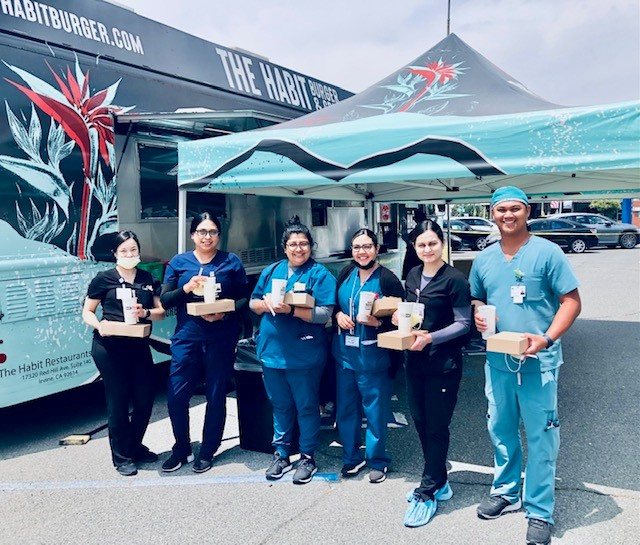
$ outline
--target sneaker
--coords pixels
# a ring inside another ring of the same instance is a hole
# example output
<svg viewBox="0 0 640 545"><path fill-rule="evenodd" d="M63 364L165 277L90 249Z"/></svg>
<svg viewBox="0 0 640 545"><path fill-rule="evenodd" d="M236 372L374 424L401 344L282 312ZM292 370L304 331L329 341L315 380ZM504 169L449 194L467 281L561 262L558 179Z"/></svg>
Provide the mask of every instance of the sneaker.
<svg viewBox="0 0 640 545"><path fill-rule="evenodd" d="M341 475L344 477L354 477L359 473L361 469L365 467L366 463L364 460L356 464L346 464L342 466Z"/></svg>
<svg viewBox="0 0 640 545"><path fill-rule="evenodd" d="M125 476L132 476L137 474L137 469L136 465L132 462L126 462L116 467L116 469L120 475Z"/></svg>
<svg viewBox="0 0 640 545"><path fill-rule="evenodd" d="M311 481L314 475L317 471L315 460L308 455L302 454L300 459L296 463L296 470L293 477L293 484L305 484Z"/></svg>
<svg viewBox="0 0 640 545"><path fill-rule="evenodd" d="M196 461L192 467L192 471L196 473L204 473L212 468L212 460L200 458Z"/></svg>
<svg viewBox="0 0 640 545"><path fill-rule="evenodd" d="M426 525L431 520L435 514L437 509L437 500L431 500L423 501L419 495L415 493L404 517L404 525L408 527L418 527Z"/></svg>
<svg viewBox="0 0 640 545"><path fill-rule="evenodd" d="M495 519L505 513L520 510L522 503L520 497L515 503L511 503L509 500L502 496L489 496L480 503L477 509L477 514L480 519Z"/></svg>
<svg viewBox="0 0 640 545"><path fill-rule="evenodd" d="M273 457L272 461L265 473L267 480L275 480L279 479L293 467L290 462L289 457L282 457L280 453L276 452Z"/></svg>
<svg viewBox="0 0 640 545"><path fill-rule="evenodd" d="M372 469L369 474L369 482L375 484L383 482L386 479L387 469L386 467L382 469Z"/></svg>
<svg viewBox="0 0 640 545"><path fill-rule="evenodd" d="M551 524L545 521L537 519L528 519L528 528L526 536L526 541L527 545L548 545L551 541Z"/></svg>
<svg viewBox="0 0 640 545"><path fill-rule="evenodd" d="M157 454L151 451L143 445L133 457L133 461L136 463L152 463L157 462L158 458Z"/></svg>
<svg viewBox="0 0 640 545"><path fill-rule="evenodd" d="M444 485L439 489L434 492L434 499L438 501L445 501L451 499L453 495L453 491L450 486L447 480ZM416 490L417 489L412 489L407 493L406 498L407 502L411 502Z"/></svg>
<svg viewBox="0 0 640 545"><path fill-rule="evenodd" d="M193 462L195 458L193 454L190 454L186 456L182 456L175 453L172 453L170 457L162 464L162 472L172 472L177 470L182 467L183 464Z"/></svg>

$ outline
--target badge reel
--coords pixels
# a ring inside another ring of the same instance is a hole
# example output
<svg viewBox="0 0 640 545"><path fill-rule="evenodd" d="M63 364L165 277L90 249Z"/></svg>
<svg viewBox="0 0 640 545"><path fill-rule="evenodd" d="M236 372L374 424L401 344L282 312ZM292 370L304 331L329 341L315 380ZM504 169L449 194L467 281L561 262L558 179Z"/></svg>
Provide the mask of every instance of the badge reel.
<svg viewBox="0 0 640 545"><path fill-rule="evenodd" d="M510 292L513 303L518 304L522 304L526 295L526 287L521 284L511 286Z"/></svg>

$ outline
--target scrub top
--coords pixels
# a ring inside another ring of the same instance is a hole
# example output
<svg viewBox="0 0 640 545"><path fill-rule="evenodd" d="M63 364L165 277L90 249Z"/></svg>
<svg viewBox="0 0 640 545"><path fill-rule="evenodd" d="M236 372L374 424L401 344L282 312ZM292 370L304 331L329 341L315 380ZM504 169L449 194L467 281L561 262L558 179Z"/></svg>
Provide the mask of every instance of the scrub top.
<svg viewBox="0 0 640 545"><path fill-rule="evenodd" d="M565 255L558 245L545 239L532 235L509 262L502 251L500 244L493 245L479 253L473 263L470 274L470 281L472 297L495 306L498 319L495 331L507 331L543 335L551 324L560 305L559 297L578 288L579 282L573 272ZM522 373L545 371L559 367L563 362L561 344L559 339L554 345L537 353L538 359L528 358L523 366L518 370ZM487 361L491 367L502 370L514 369L513 357L499 353L487 352ZM511 292L515 286L519 291L523 285L526 293L521 303L515 302Z"/></svg>
<svg viewBox="0 0 640 545"><path fill-rule="evenodd" d="M277 369L305 369L324 366L327 355L327 335L325 324L314 324L283 314L272 315L269 311L262 315L257 342L257 353L264 366ZM253 299L262 299L265 294L271 293L271 279L287 279L286 292L293 291L294 284L301 283L305 285L305 291L314 297L316 306L328 306L336 304L336 279L324 266L311 259L295 269L292 275L288 277L289 269L288 260L285 259L263 270L251 297Z"/></svg>
<svg viewBox="0 0 640 545"><path fill-rule="evenodd" d="M201 264L197 259L192 251L174 256L168 264L165 272L164 283L176 287L172 289L181 288L202 270L202 276L209 276L211 272L215 272L216 282L221 283L221 291L217 298L229 298L236 301L246 296L245 291L247 284L247 279L245 271L239 258L234 254L218 250L213 258L209 263ZM189 340L209 340L213 334L222 338L226 338L231 342L237 342L238 334L238 325L233 313L227 314L223 320L209 322L199 317L189 315L186 311L186 304L177 305L177 325L173 338ZM186 303L204 301L204 297L189 293L186 297Z"/></svg>
<svg viewBox="0 0 640 545"><path fill-rule="evenodd" d="M377 340L378 329L358 323L355 318L358 311L361 292L376 292L376 299L382 297L380 278L382 268L378 267L362 286L360 283L359 270L355 267L338 289L338 302L340 310L351 318L355 325L353 332L339 329L333 338L332 348L335 359L345 368L357 371L382 371L388 369L390 365L390 358L388 350L378 349ZM347 346L348 342L352 344L358 343L354 346ZM354 342L353 338L358 339Z"/></svg>

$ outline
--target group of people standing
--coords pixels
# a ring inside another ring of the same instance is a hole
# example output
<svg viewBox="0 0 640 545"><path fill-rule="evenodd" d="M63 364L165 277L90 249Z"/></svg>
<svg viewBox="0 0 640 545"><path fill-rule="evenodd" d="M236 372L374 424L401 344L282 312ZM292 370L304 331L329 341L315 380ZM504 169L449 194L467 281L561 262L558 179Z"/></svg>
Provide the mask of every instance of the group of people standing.
<svg viewBox="0 0 640 545"><path fill-rule="evenodd" d="M142 322L164 318L165 309L177 309L177 326L171 341L172 357L168 381L168 407L175 440L171 455L161 466L168 473L193 460L193 472L207 472L220 445L226 416L225 398L234 363L238 331L233 312L193 317L186 312L186 303L201 300L194 292L212 272L222 287L221 296L236 301L236 311L246 305L260 318L256 354L263 364L263 382L273 409L273 458L265 477L272 481L295 469L293 483L308 483L317 471L315 457L320 431L319 393L322 373L330 351L336 364L336 423L343 448L342 477L354 477L367 465L371 484L385 481L392 457L385 447L394 373L404 362L409 406L423 451L424 467L419 484L407 494L406 527L425 526L436 513L438 503L453 496L446 469L450 425L462 376L462 349L468 339L472 318L480 332L488 325L473 309L473 304L488 303L498 307L499 330L521 332L528 340L528 348L520 360L490 352L485 366L488 427L494 449L496 473L490 495L478 508L478 516L487 520L521 507L520 475L522 459L518 424L522 418L529 443L524 504L529 522L527 544L549 543L553 519L555 463L558 451L557 376L562 357L559 340L580 313L578 283L561 251L552 243L529 235L526 223L530 210L525 193L513 187L497 189L490 206L503 240L477 256L469 279L443 260L445 238L439 225L429 219L418 224L409 237L420 264L408 271L404 287L395 275L376 260L380 247L375 233L363 227L351 236L352 261L335 277L312 257L313 236L296 216L286 224L281 242L285 258L264 269L250 295L245 271L237 256L218 249L222 225L207 212L194 218L190 230L195 250L175 256L167 266L163 285L138 268L140 245L134 233L120 232L113 247L117 267L96 276L89 288L82 317L95 329L92 353L104 380L113 463L122 475L135 475L137 464L158 460L142 443L154 399L149 374L152 363L147 340L104 336L94 310L102 303L104 319L123 321L116 289L132 288L138 297L137 313ZM377 334L393 329L398 315L382 318L358 315L360 294L366 291L424 304L424 317L406 354L377 347ZM202 443L197 458L192 453L189 432L189 399L202 381L207 401ZM312 309L271 300L273 280L286 281L286 292L306 292L316 300ZM363 454L361 432L362 416L367 422ZM293 464L291 457L298 450L301 457ZM130 400L134 402L131 417L127 414Z"/></svg>

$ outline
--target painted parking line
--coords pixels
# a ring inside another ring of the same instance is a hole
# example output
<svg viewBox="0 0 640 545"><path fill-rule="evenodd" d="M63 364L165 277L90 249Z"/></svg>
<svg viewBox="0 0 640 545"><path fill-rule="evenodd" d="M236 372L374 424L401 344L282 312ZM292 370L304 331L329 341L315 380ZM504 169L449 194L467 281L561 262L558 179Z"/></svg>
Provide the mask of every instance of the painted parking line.
<svg viewBox="0 0 640 545"><path fill-rule="evenodd" d="M120 480L91 480L69 481L0 482L0 492L37 491L60 490L91 489L142 488L151 487L179 487L230 484L255 483L274 484L278 482L292 482L292 475L288 475L277 481L267 481L263 474L253 474L249 475L215 476L198 476L143 478L128 478ZM317 482L336 482L340 480L338 473L316 473L310 484Z"/></svg>

